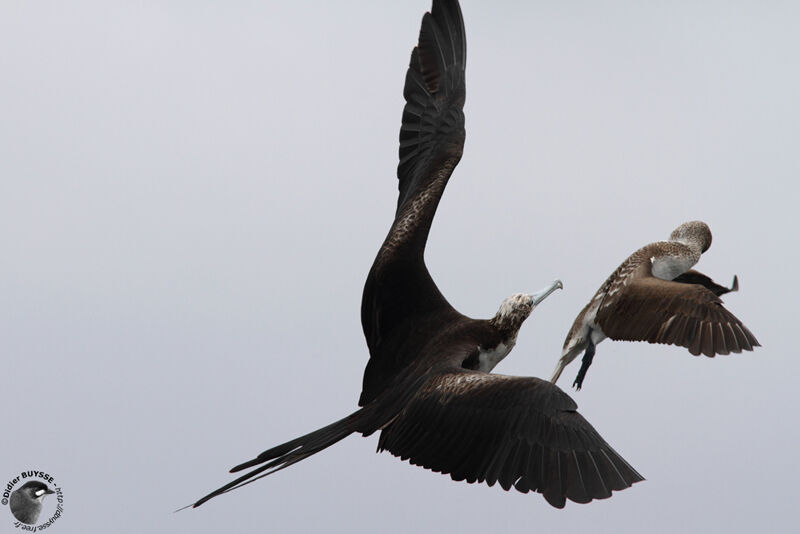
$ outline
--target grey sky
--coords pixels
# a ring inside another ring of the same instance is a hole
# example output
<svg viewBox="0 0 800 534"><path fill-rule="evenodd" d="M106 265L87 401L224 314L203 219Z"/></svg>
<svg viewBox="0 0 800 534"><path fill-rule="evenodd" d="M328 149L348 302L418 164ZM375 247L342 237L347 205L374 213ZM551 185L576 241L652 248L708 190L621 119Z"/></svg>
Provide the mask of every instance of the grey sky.
<svg viewBox="0 0 800 534"><path fill-rule="evenodd" d="M789 307L796 302L800 112L800 10L794 2L596 3L462 1L468 44L465 154L446 191L430 237L426 261L441 290L455 307L474 318L492 316L504 297L562 278L566 288L548 299L524 326L515 350L497 372L549 377L572 319L609 273L636 247L665 237L682 221L701 218L711 226L715 242L697 267L723 285L738 273L742 289L723 300L763 343L755 353L707 359L675 347L603 342L577 401L581 412L647 480L605 501L553 510L540 496L460 483L375 452L376 438L352 437L296 466L195 510L170 513L229 480L226 469L271 446L340 418L355 408L367 353L358 316L362 284L392 218L396 197L395 170L405 68L428 2L71 2L7 0L0 5L0 340L4 421L0 481L28 468L52 472L65 491L64 515L53 527L53 534L111 530L118 532L320 531L371 532L524 530L618 532L787 531L797 511L797 378L800 372ZM560 384L566 388L578 369L568 366Z"/></svg>

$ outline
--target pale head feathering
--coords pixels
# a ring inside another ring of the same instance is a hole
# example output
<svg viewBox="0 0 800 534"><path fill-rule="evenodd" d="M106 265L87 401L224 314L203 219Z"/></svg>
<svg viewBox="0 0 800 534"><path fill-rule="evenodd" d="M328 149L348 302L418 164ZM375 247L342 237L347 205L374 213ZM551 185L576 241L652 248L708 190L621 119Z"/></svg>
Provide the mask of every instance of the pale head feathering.
<svg viewBox="0 0 800 534"><path fill-rule="evenodd" d="M674 241L679 242L693 248L699 248L700 253L706 252L711 245L712 237L709 227L703 221L691 221L682 224L673 231L670 235L670 241Z"/></svg>
<svg viewBox="0 0 800 534"><path fill-rule="evenodd" d="M562 289L563 285L560 280L556 280L541 291L532 295L519 293L510 296L503 301L497 313L490 321L494 325L501 330L507 330L514 331L518 330L538 304L557 289Z"/></svg>

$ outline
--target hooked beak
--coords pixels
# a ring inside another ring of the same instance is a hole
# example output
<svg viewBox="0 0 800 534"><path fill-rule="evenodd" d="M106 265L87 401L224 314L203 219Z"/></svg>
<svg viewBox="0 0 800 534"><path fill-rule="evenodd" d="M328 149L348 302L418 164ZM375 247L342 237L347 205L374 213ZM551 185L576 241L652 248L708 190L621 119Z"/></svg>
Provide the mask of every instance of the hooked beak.
<svg viewBox="0 0 800 534"><path fill-rule="evenodd" d="M542 290L532 295L533 301L533 307L535 307L557 289L563 289L563 283L559 280L555 280L554 282Z"/></svg>

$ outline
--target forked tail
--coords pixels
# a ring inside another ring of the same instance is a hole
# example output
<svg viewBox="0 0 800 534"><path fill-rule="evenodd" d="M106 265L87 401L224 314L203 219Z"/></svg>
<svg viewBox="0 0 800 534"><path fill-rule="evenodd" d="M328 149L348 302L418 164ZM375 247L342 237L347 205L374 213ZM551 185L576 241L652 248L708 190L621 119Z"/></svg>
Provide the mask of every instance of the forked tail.
<svg viewBox="0 0 800 534"><path fill-rule="evenodd" d="M197 507L217 496L238 488L290 466L336 443L356 431L365 431L362 427L365 419L365 410L362 409L338 421L310 433L277 446L263 452L253 459L233 467L230 472L235 473L257 465L263 464L240 477L203 497L190 506Z"/></svg>

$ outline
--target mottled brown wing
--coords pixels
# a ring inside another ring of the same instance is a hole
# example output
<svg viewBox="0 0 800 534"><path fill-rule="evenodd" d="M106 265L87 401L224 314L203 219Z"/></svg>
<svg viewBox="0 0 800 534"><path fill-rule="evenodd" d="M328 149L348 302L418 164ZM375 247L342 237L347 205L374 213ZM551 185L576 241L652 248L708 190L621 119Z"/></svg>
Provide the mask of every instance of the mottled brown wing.
<svg viewBox="0 0 800 534"><path fill-rule="evenodd" d="M535 491L542 494L551 505L561 508L567 499L581 503L610 497L613 491L622 490L643 479L621 456L617 454L576 410L575 402L556 386L537 378L514 377L461 370L434 376L415 396L395 421L381 433L379 448L428 469L450 475L452 479L486 483L491 486L498 482L506 490L514 487L521 492Z"/></svg>
<svg viewBox="0 0 800 534"><path fill-rule="evenodd" d="M651 276L644 276L635 279L611 297L607 297L598 311L596 321L606 335L613 340L642 341L653 343L671 344L685 347L694 355L704 354L711 357L717 354L738 353L760 345L754 336L741 321L725 308L719 297L703 285L662 280Z"/></svg>

